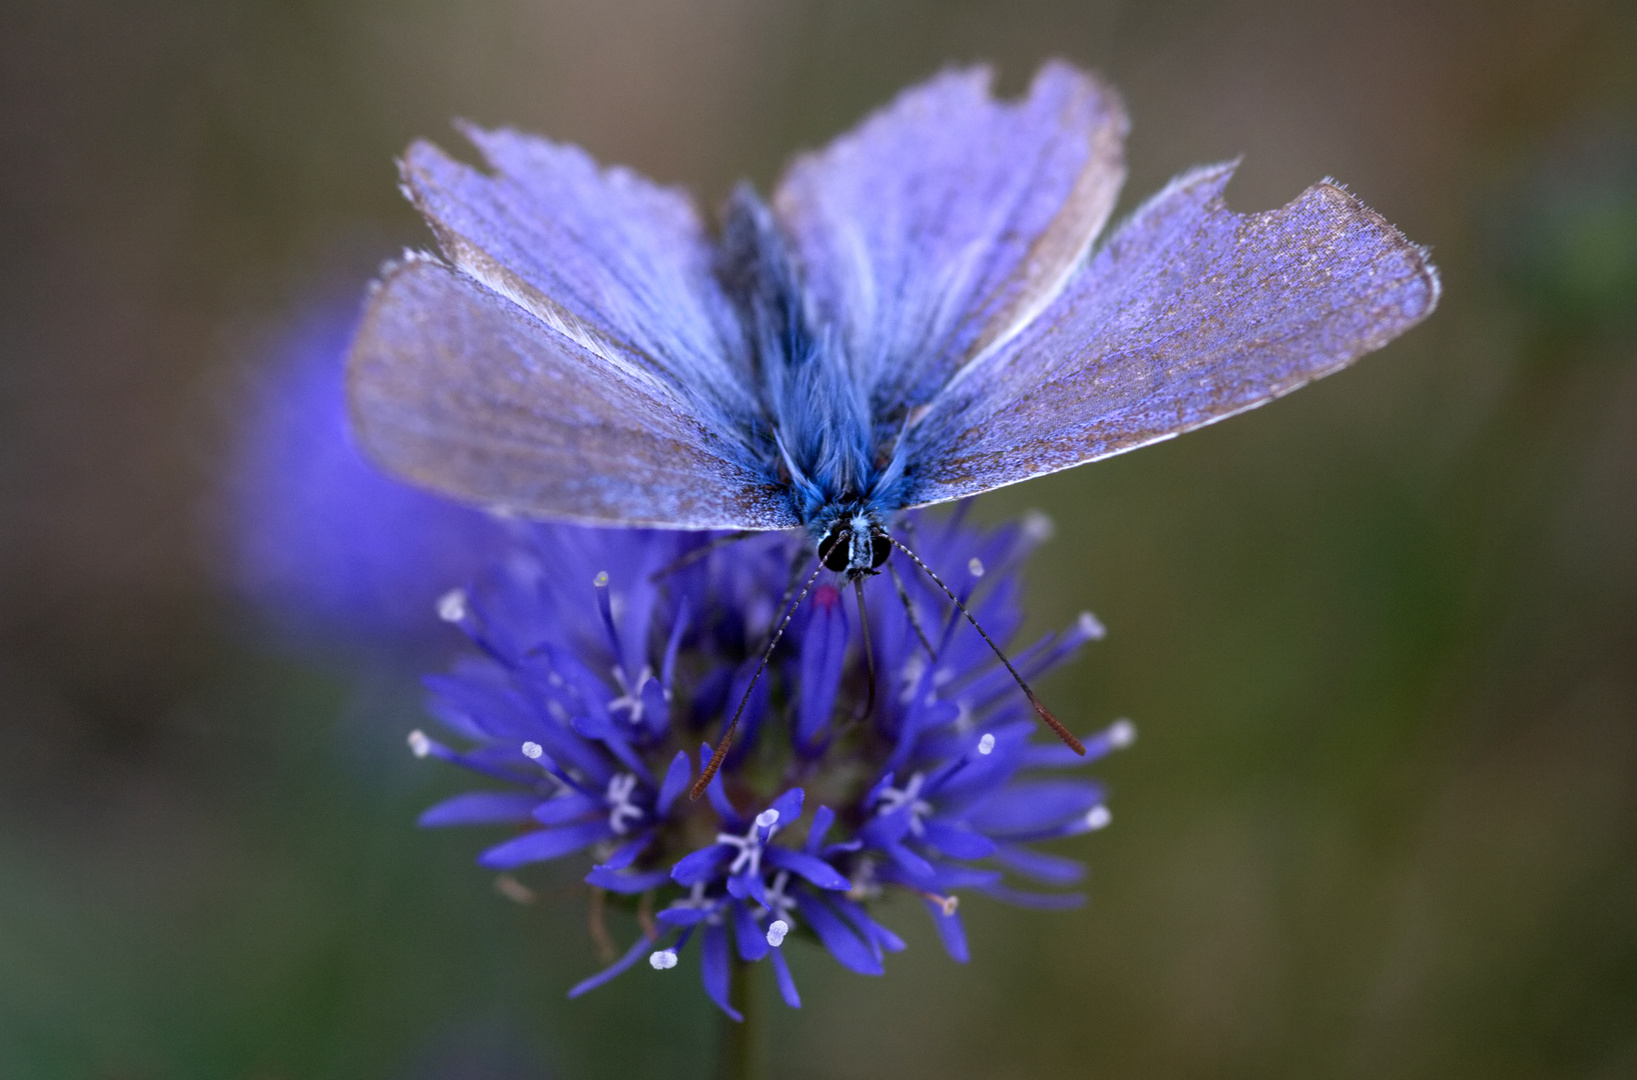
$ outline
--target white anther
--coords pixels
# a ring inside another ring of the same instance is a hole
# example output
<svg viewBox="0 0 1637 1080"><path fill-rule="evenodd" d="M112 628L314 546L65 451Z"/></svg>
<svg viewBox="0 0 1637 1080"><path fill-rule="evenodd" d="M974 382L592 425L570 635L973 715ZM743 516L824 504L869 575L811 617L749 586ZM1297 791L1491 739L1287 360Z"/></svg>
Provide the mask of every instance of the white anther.
<svg viewBox="0 0 1637 1080"><path fill-rule="evenodd" d="M609 584L609 574L605 571L600 571L595 577L593 582L594 588L606 588ZM674 964L674 953L672 959Z"/></svg>
<svg viewBox="0 0 1637 1080"><path fill-rule="evenodd" d="M988 755L992 753L996 742L995 737L991 734L986 733L980 739L978 745L978 752L982 755Z"/></svg>
<svg viewBox="0 0 1637 1080"><path fill-rule="evenodd" d="M985 569L983 564L978 557L973 557L969 560L968 567L969 572L973 578L980 578L984 575Z"/></svg>
<svg viewBox="0 0 1637 1080"><path fill-rule="evenodd" d="M670 949L653 951L649 958L650 966L656 970L665 970L676 966L678 959L674 950Z"/></svg>
<svg viewBox="0 0 1637 1080"><path fill-rule="evenodd" d="M538 743L531 741L527 741L522 744L521 751L528 758L536 760L540 758L543 754L543 747Z"/></svg>
<svg viewBox="0 0 1637 1080"><path fill-rule="evenodd" d="M436 610L439 618L449 623L458 623L464 620L468 614L467 597L466 592L458 587L445 592L436 602Z"/></svg>
<svg viewBox="0 0 1637 1080"><path fill-rule="evenodd" d="M1088 611L1084 611L1078 616L1077 627L1079 632L1085 639L1099 641L1104 639L1107 633L1106 628L1094 614Z"/></svg>
<svg viewBox="0 0 1637 1080"><path fill-rule="evenodd" d="M769 926L766 933L766 940L771 947L780 947L790 930L789 924L782 920L775 920Z"/></svg>
<svg viewBox="0 0 1637 1080"><path fill-rule="evenodd" d="M941 912L944 917L950 917L954 915L958 909L959 903L959 897L952 895L942 898L939 902Z"/></svg>
<svg viewBox="0 0 1637 1080"><path fill-rule="evenodd" d="M1106 732L1106 737L1111 747L1117 749L1127 747L1133 744L1137 734L1135 726L1129 719L1120 718L1110 725Z"/></svg>
<svg viewBox="0 0 1637 1080"><path fill-rule="evenodd" d="M1055 527L1051 518L1046 514L1038 510L1030 510L1024 516L1022 523L1023 535L1032 542L1039 543L1047 541L1054 535Z"/></svg>
<svg viewBox="0 0 1637 1080"><path fill-rule="evenodd" d="M771 828L779 821L780 815L777 809L769 808L757 816L755 820L757 826L764 828Z"/></svg>
<svg viewBox="0 0 1637 1080"><path fill-rule="evenodd" d="M1085 822L1087 829L1092 831L1099 830L1107 826L1111 821L1112 814L1105 805L1098 805L1086 813Z"/></svg>
<svg viewBox="0 0 1637 1080"><path fill-rule="evenodd" d="M410 732L407 738L408 744L414 756L418 758L424 758L429 753L431 745L430 739L421 731L417 729Z"/></svg>

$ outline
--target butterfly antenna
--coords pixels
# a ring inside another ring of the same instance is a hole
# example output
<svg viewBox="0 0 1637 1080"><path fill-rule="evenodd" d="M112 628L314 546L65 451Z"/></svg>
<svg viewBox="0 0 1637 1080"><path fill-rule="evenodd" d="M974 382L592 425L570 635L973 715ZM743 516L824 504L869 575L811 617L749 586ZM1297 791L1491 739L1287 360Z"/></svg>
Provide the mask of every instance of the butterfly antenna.
<svg viewBox="0 0 1637 1080"><path fill-rule="evenodd" d="M895 566L889 562L886 567L893 581L898 596L905 609L908 620L917 637L925 649L931 661L935 663L937 659L936 652L930 642L921 624L905 583Z"/></svg>
<svg viewBox="0 0 1637 1080"><path fill-rule="evenodd" d="M999 647L992 640L953 591L910 549L888 534L887 539L915 563L951 600L997 656L1017 683L1040 718L1064 744L1081 756L1086 753L1083 743L1068 730L1038 699L1032 690Z"/></svg>
<svg viewBox="0 0 1637 1080"><path fill-rule="evenodd" d="M877 682L864 593L862 577L857 577L853 582L860 617L861 635L861 642L866 662L867 678L867 692L866 705L859 719L866 719L872 714L876 694Z"/></svg>
<svg viewBox="0 0 1637 1080"><path fill-rule="evenodd" d="M789 605L763 652L757 667L714 751L710 760L690 791L690 800L697 800L703 795L721 766L730 746L733 734L754 688L766 667L773 651L792 618L819 575L825 569L822 557L818 566L809 577L793 603Z"/></svg>
<svg viewBox="0 0 1637 1080"><path fill-rule="evenodd" d="M714 538L706 543L692 549L663 567L649 575L650 583L656 584L663 578L704 558L712 552L728 544L748 538L756 534L751 530L741 530L730 534Z"/></svg>

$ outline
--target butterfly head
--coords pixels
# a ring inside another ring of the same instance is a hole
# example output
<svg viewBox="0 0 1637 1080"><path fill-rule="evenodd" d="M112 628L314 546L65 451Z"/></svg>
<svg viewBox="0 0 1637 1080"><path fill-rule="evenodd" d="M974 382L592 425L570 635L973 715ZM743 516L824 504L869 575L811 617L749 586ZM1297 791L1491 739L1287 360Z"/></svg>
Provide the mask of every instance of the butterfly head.
<svg viewBox="0 0 1637 1080"><path fill-rule="evenodd" d="M874 515L856 512L833 519L817 544L817 553L826 568L846 575L850 581L875 572L887 561L892 549L892 543L884 527Z"/></svg>

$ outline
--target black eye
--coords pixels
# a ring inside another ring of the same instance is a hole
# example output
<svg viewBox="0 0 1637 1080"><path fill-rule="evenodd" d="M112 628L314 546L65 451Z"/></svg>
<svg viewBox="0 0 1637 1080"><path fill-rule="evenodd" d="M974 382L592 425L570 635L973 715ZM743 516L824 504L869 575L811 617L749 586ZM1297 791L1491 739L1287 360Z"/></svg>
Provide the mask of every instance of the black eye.
<svg viewBox="0 0 1637 1080"><path fill-rule="evenodd" d="M835 572L844 572L849 568L851 531L839 526L830 530L819 544L818 553L825 567Z"/></svg>
<svg viewBox="0 0 1637 1080"><path fill-rule="evenodd" d="M879 569L888 559L892 550L892 543L884 531L878 529L872 530L871 537L872 548L871 553L871 569Z"/></svg>

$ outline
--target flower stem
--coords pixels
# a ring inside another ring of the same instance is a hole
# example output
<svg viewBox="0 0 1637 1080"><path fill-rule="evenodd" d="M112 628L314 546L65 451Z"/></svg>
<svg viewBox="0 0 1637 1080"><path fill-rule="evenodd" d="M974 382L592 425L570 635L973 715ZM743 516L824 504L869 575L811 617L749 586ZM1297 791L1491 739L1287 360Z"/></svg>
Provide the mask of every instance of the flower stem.
<svg viewBox="0 0 1637 1080"><path fill-rule="evenodd" d="M758 1014L755 1004L754 981L753 974L756 966L741 959L735 950L731 959L729 997L730 1003L743 1017L742 1023L723 1016L721 1068L720 1075L723 1080L755 1080L762 1075L756 1037Z"/></svg>

